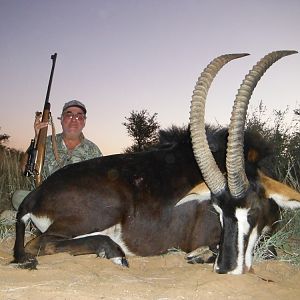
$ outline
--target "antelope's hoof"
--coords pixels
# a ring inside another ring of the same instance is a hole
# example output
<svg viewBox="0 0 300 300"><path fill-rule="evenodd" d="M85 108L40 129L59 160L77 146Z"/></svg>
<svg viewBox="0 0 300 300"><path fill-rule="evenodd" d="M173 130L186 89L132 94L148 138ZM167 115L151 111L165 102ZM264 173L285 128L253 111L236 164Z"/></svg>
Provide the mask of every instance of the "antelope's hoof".
<svg viewBox="0 0 300 300"><path fill-rule="evenodd" d="M129 267L129 264L126 258L127 257L116 257L109 259L115 264L119 265L123 267Z"/></svg>
<svg viewBox="0 0 300 300"><path fill-rule="evenodd" d="M13 260L10 264L14 265L16 268L32 270L36 270L37 268L38 262L36 258L35 257L31 257L27 256L29 257L24 257L23 259Z"/></svg>
<svg viewBox="0 0 300 300"><path fill-rule="evenodd" d="M208 248L210 247L202 247L195 250L190 253L188 253L185 257L188 263L193 264L194 264L213 263L215 260L215 254Z"/></svg>

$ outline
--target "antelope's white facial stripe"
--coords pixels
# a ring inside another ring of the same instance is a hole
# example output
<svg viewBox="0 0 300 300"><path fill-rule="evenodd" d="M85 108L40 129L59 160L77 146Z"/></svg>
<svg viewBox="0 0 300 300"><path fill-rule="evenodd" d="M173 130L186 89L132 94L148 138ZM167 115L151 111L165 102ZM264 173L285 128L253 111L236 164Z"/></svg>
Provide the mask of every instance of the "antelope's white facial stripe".
<svg viewBox="0 0 300 300"><path fill-rule="evenodd" d="M222 209L218 206L219 205L213 204L214 209L216 210L219 215L221 225L223 228L223 213Z"/></svg>
<svg viewBox="0 0 300 300"><path fill-rule="evenodd" d="M222 228L224 227L223 222L223 213L222 209L218 206L219 205L213 204L214 209L215 209L219 216L220 222ZM213 267L215 272L219 269L218 265L217 265L219 254L220 253L218 253Z"/></svg>
<svg viewBox="0 0 300 300"><path fill-rule="evenodd" d="M245 264L249 271L252 265L253 255L253 250L255 245L258 238L257 225L252 231L249 237L249 239L247 249L245 255Z"/></svg>
<svg viewBox="0 0 300 300"><path fill-rule="evenodd" d="M41 217L36 216L30 212L22 217L22 221L26 224L29 220L33 220L32 221L39 230L43 233L48 229L53 222L50 218L46 217L47 216Z"/></svg>
<svg viewBox="0 0 300 300"><path fill-rule="evenodd" d="M249 209L243 208L237 208L235 212L235 215L238 221L238 246L237 244L238 249L237 254L238 254L237 259L237 267L233 270L228 273L230 274L241 274L243 273L244 259L244 235L247 235L249 232L250 226L247 219Z"/></svg>
<svg viewBox="0 0 300 300"><path fill-rule="evenodd" d="M109 237L122 248L126 255L134 255L128 248L122 238L122 231L121 224L117 224L107 229L100 232L95 232L88 234L78 236L74 237L74 239L78 239L91 236L101 235L105 235Z"/></svg>

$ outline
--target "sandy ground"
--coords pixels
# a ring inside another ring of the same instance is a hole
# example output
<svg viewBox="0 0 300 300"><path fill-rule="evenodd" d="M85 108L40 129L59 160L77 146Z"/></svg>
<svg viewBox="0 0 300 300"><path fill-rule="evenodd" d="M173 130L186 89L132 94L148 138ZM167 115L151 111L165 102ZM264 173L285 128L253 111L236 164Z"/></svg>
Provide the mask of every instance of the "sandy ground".
<svg viewBox="0 0 300 300"><path fill-rule="evenodd" d="M125 268L115 265L107 259L97 258L93 255L80 256L74 257L67 254L58 254L50 256L39 257L38 270L33 271L18 269L8 263L12 260L12 251L13 239L7 239L0 244L0 299L40 299L44 300L53 299L158 299L162 300L173 299L283 299L300 299L300 270L287 263L272 261L267 261L254 265L255 273L240 275L220 275L212 272L212 265L191 265L186 263L183 253L170 254L156 257L129 257L130 268Z"/></svg>

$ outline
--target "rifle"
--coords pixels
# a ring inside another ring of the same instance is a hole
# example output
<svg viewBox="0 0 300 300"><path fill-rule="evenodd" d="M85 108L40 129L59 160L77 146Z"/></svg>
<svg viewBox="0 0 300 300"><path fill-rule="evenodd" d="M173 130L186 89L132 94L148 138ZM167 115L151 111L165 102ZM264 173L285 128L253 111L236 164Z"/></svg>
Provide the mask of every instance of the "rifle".
<svg viewBox="0 0 300 300"><path fill-rule="evenodd" d="M39 132L36 140L32 139L29 147L27 151L28 156L27 161L25 168L24 175L28 177L33 175L36 187L40 184L42 180L41 178L41 174L44 162L47 133L48 128L46 126L45 128L41 128ZM47 122L51 119L51 115L50 108L51 106L49 101L50 93L54 71L56 61L57 53L51 55L52 62L52 66L48 85L45 102L42 114L42 122Z"/></svg>

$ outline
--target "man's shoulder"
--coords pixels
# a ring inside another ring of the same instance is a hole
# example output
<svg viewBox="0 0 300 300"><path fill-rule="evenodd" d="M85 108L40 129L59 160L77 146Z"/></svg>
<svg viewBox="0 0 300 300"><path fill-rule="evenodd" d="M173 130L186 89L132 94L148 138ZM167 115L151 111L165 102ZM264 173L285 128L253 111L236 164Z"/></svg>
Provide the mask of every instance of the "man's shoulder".
<svg viewBox="0 0 300 300"><path fill-rule="evenodd" d="M93 156L102 156L102 154L98 146L93 142L86 138L84 138L82 143L83 143L85 149L86 147L86 151L89 152L93 153Z"/></svg>
<svg viewBox="0 0 300 300"><path fill-rule="evenodd" d="M94 148L98 148L98 146L93 142L86 138L84 138L83 141L84 144L90 147Z"/></svg>

